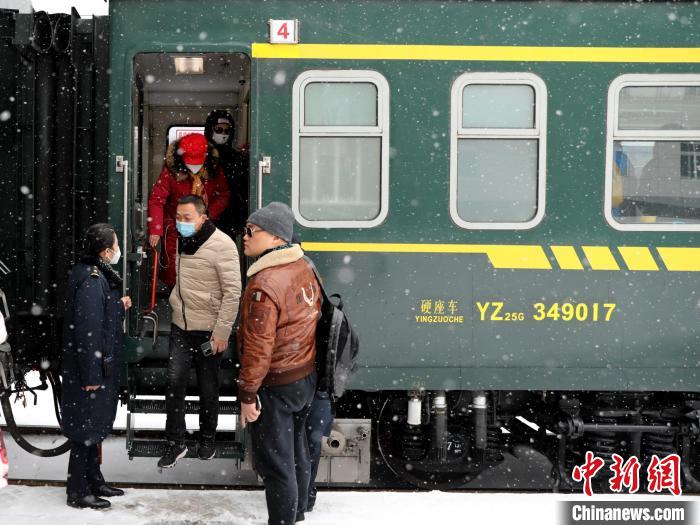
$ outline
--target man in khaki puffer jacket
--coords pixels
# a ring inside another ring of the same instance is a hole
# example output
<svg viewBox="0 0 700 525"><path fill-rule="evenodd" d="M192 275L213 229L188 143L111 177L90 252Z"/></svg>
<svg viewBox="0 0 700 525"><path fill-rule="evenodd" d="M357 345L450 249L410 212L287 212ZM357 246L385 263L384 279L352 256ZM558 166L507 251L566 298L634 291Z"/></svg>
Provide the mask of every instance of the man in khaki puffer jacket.
<svg viewBox="0 0 700 525"><path fill-rule="evenodd" d="M200 400L199 420L200 428L199 458L205 460L212 459L216 453L215 438L219 407L219 369L222 353L226 350L234 321L237 315L241 290L241 282L237 249L233 241L208 220L204 203L200 196L190 195L179 199L176 214L176 225L178 232L178 247L176 284L170 295L172 318L166 399L166 434L168 449L157 465L162 468L169 468L188 453L185 438L185 394L191 365L193 361L196 369Z"/></svg>
<svg viewBox="0 0 700 525"><path fill-rule="evenodd" d="M299 245L291 243L294 220L292 210L283 203L273 202L249 215L244 237L244 254L258 259L249 268L247 274L249 278L241 305L240 327L237 336L241 367L238 392L241 403L241 424L250 423L254 464L264 483L270 525L288 525L305 519L311 468L306 432L306 421L316 389L315 357L316 353L316 327L320 315L321 295L319 284ZM256 408L256 397L261 405Z"/></svg>

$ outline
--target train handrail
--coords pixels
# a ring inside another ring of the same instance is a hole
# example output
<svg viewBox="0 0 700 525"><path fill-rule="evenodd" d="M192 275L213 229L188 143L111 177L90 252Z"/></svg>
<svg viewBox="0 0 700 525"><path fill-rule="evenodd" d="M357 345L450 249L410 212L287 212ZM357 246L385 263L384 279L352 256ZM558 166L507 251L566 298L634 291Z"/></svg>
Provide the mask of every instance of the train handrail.
<svg viewBox="0 0 700 525"><path fill-rule="evenodd" d="M149 312L153 312L155 307L157 282L158 278L159 264L160 252L155 248L153 248L153 261L154 259L153 268L153 275L151 291L151 296Z"/></svg>
<svg viewBox="0 0 700 525"><path fill-rule="evenodd" d="M141 338L145 337L146 329L146 322L150 322L153 323L153 346L157 345L159 318L157 313L155 310L157 285L158 279L160 252L153 246L153 273L151 287L150 301L149 308L143 310L143 316L142 318L143 324L141 332Z"/></svg>

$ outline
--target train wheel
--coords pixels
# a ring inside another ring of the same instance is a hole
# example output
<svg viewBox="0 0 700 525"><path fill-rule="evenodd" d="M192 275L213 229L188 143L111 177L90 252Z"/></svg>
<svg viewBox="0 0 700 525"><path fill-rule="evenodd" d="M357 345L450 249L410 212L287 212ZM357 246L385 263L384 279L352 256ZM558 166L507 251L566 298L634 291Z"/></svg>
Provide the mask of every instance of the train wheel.
<svg viewBox="0 0 700 525"><path fill-rule="evenodd" d="M451 433L451 440L454 440L454 450L461 450L461 456L441 461L434 460L421 444L425 438L419 435L411 436L406 434L406 411L401 401L388 398L383 402L377 421L377 443L379 452L386 465L399 479L421 489L438 490L459 489L480 474L486 467L480 462L467 457L465 438L457 431Z"/></svg>

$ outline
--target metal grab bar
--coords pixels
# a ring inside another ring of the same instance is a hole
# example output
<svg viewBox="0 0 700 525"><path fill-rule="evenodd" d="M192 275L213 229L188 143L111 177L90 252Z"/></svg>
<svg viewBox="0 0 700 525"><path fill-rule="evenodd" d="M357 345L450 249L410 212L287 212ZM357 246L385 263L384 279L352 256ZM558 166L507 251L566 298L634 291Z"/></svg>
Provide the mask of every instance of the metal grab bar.
<svg viewBox="0 0 700 525"><path fill-rule="evenodd" d="M153 248L153 273L150 300L150 307L144 314L142 319L143 325L140 336L144 339L146 332L146 323L150 321L153 325L152 331L153 337L153 347L155 348L157 342L159 319L157 312L155 311L156 293L159 269L159 262L160 252L155 248Z"/></svg>
<svg viewBox="0 0 700 525"><path fill-rule="evenodd" d="M123 270L123 294L125 297L127 290L127 272L128 268L127 261L128 257L127 256L129 250L128 241L128 220L129 206L128 202L129 192L129 161L125 159L122 163L123 169L123 238L122 245L124 254L122 258Z"/></svg>
<svg viewBox="0 0 700 525"><path fill-rule="evenodd" d="M151 291L151 299L149 311L153 311L155 307L156 293L157 284L159 267L159 258L160 254L157 249L153 248L154 259L153 272L152 286Z"/></svg>
<svg viewBox="0 0 700 525"><path fill-rule="evenodd" d="M263 175L271 173L271 156L262 156L260 161L258 163L257 193L257 209L262 208L263 204Z"/></svg>
<svg viewBox="0 0 700 525"><path fill-rule="evenodd" d="M128 242L128 220L129 206L128 202L129 192L129 163L127 159L122 162L123 170L123 239L122 243L123 249L122 263L123 267L123 273L122 277L123 281L123 286L122 295L127 296L127 289L128 253L129 249ZM125 314L123 324L123 333L127 333L127 325L129 316Z"/></svg>

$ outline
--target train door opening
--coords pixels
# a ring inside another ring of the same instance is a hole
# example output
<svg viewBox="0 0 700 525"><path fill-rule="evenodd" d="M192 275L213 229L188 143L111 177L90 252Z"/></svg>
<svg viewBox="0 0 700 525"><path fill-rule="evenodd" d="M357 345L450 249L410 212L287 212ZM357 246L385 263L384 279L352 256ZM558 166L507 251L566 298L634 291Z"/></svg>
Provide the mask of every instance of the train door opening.
<svg viewBox="0 0 700 525"><path fill-rule="evenodd" d="M174 205L183 190L182 183L195 180L183 161L179 140L191 133L206 135L209 145L205 170L197 173L198 178L219 179L216 184L205 183L206 193L212 192L214 187L221 189L223 175L230 195L225 203L220 192L207 196L211 220L237 242L240 254L242 223L249 213L249 163L248 159L251 62L249 56L241 53L142 53L135 56L134 67L132 128L134 169L131 180L133 185L130 221L134 252L145 255L141 261L131 266L129 287L134 304L129 325L130 335L151 338L166 337L170 331L169 293L174 283L175 239ZM171 177L181 182L176 191L149 200L159 177ZM157 352L167 357L167 344L153 345ZM157 265L157 278L153 274Z"/></svg>

